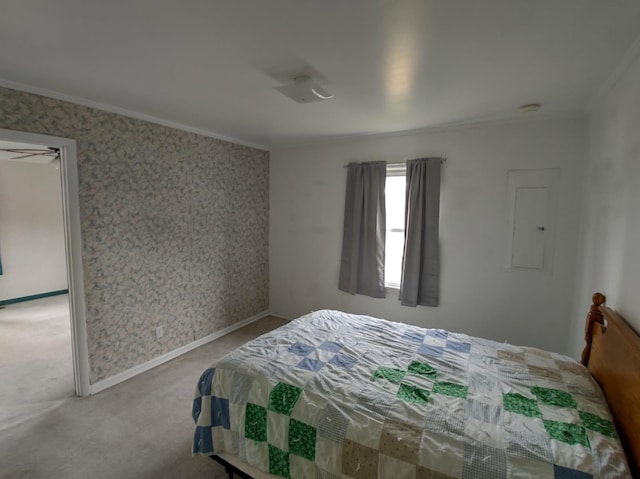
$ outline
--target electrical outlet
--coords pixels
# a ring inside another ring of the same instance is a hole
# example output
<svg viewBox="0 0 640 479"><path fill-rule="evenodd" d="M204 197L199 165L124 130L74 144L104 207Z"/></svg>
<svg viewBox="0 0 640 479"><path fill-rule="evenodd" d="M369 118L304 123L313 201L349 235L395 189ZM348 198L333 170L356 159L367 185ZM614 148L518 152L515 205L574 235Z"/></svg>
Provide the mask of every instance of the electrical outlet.
<svg viewBox="0 0 640 479"><path fill-rule="evenodd" d="M157 326L155 330L157 340L158 339L162 337L164 333L163 328L163 326Z"/></svg>

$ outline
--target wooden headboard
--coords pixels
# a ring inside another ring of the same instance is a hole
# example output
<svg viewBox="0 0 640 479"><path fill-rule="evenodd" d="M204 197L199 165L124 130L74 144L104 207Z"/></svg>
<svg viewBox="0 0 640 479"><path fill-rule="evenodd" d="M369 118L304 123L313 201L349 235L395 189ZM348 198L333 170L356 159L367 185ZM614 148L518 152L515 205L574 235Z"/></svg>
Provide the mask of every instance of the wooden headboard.
<svg viewBox="0 0 640 479"><path fill-rule="evenodd" d="M622 317L609 307L603 306L606 297L600 293L595 293L592 298L593 302L587 317L585 335L586 346L582 354L582 362L602 388L612 413L626 453L633 477L640 477L640 337L625 321Z"/></svg>

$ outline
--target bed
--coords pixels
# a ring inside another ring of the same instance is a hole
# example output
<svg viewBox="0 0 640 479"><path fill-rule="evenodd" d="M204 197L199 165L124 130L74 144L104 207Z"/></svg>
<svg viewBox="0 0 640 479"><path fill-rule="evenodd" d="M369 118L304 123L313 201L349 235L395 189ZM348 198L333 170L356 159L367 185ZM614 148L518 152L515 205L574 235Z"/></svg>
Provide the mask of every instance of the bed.
<svg viewBox="0 0 640 479"><path fill-rule="evenodd" d="M191 413L196 424L192 453L209 455L242 477L402 478L548 478L569 479L637 477L640 460L640 339L616 312L604 306L604 296L596 292L587 320L582 365L563 355L526 347L520 347L437 329L429 329L326 309L306 315L235 350L202 373L197 385Z"/></svg>

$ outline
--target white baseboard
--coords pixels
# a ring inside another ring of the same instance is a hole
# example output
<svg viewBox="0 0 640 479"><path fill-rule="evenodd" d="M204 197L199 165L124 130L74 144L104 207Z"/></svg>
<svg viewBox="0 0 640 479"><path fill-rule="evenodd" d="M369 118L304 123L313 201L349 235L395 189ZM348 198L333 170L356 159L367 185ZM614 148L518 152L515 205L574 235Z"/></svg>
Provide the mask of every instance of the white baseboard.
<svg viewBox="0 0 640 479"><path fill-rule="evenodd" d="M270 316L274 316L284 320L291 321L297 318L286 315L275 312L270 312L269 314Z"/></svg>
<svg viewBox="0 0 640 479"><path fill-rule="evenodd" d="M151 369L178 357L194 349L210 342L269 315L276 315L267 310L234 324L228 327L199 339L186 345L159 356L147 362L134 367L97 382L89 386L89 394L92 395L125 381Z"/></svg>

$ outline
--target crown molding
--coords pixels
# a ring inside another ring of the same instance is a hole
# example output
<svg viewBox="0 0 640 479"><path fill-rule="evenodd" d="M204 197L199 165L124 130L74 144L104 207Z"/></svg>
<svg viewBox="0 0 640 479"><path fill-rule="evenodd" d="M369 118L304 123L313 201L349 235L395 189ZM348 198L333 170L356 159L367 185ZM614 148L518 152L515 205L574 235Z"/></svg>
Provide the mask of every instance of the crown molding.
<svg viewBox="0 0 640 479"><path fill-rule="evenodd" d="M308 140L275 142L271 147L272 151L279 149L283 150L309 146L317 146L363 140L394 137L399 137L453 131L488 126L493 126L523 124L535 122L557 120L576 120L585 119L587 115L584 109L544 114L536 114L532 116L519 117L487 118L458 121L414 129L388 132L368 133L326 136Z"/></svg>
<svg viewBox="0 0 640 479"><path fill-rule="evenodd" d="M201 129L138 112L115 106L98 102L84 98L66 94L51 90L22 83L12 81L0 78L0 87L2 87L34 94L80 105L156 124L224 141L265 151L270 151L267 146L260 144L206 130Z"/></svg>
<svg viewBox="0 0 640 479"><path fill-rule="evenodd" d="M599 105L602 100L617 84L634 63L640 56L640 33L626 51L604 83L598 88L587 104L586 111L590 113Z"/></svg>

